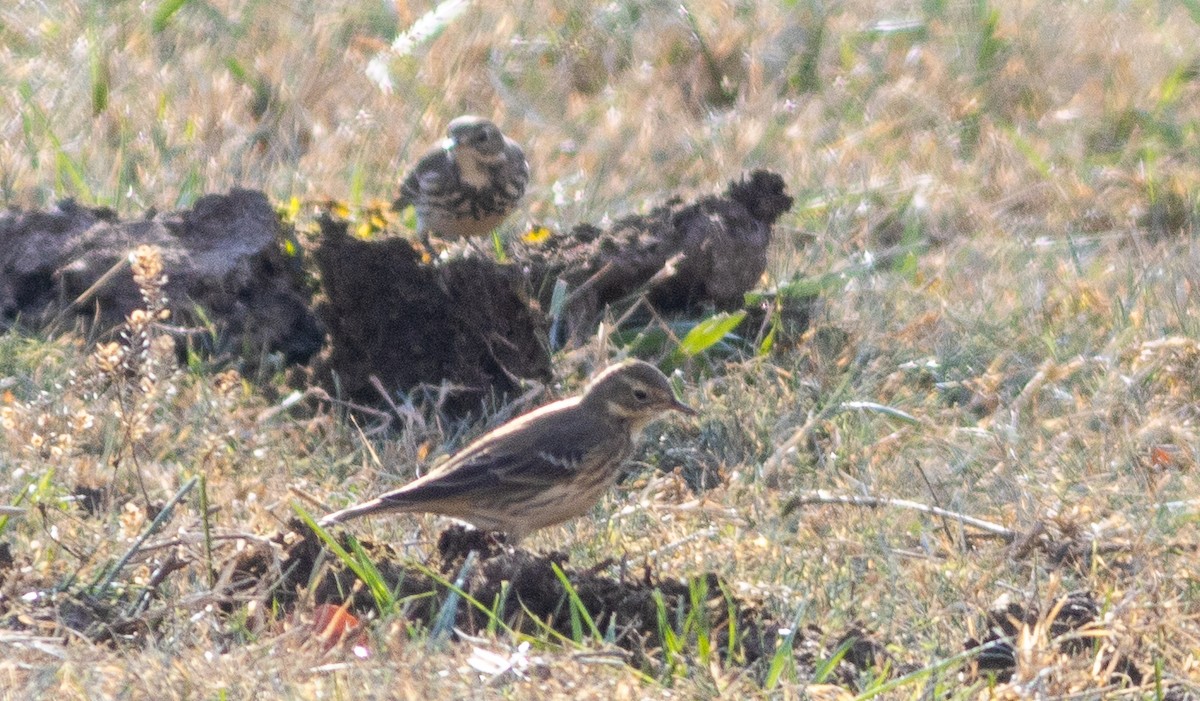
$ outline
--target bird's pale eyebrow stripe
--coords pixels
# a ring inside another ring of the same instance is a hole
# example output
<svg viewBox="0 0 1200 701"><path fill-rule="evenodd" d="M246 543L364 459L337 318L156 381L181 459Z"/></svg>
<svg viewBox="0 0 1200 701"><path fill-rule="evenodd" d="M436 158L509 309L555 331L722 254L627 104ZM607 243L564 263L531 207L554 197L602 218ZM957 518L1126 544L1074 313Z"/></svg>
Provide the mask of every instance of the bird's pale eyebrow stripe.
<svg viewBox="0 0 1200 701"><path fill-rule="evenodd" d="M609 413L615 416L624 417L634 416L637 412L629 409L614 401L611 400L606 403Z"/></svg>

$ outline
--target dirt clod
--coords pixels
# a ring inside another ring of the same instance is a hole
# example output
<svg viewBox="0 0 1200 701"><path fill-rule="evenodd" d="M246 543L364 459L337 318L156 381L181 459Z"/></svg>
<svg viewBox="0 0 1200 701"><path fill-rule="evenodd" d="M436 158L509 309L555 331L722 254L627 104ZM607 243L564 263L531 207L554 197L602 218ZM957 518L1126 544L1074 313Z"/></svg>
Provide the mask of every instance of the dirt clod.
<svg viewBox="0 0 1200 701"><path fill-rule="evenodd" d="M772 226L792 206L793 200L786 192L783 178L776 173L758 170L741 180L731 182L723 194L703 197L689 204L676 197L645 215L628 215L604 230L591 225L579 225L565 235L527 253L531 282L541 291L546 305L557 279L565 280L570 290L565 337L577 341L589 337L606 305L642 292L659 313L683 312L712 307L723 310L741 308L745 294L758 284L766 266Z"/></svg>
<svg viewBox="0 0 1200 701"><path fill-rule="evenodd" d="M227 194L202 196L191 209L155 215L139 220L121 221L111 209L84 207L68 200L47 211L0 211L0 286L0 329L17 325L33 330L70 328L72 322L81 324L87 331L101 335L120 325L129 313L145 305L129 273L104 276L141 243L159 247L168 281L164 289L176 328L197 330L180 337L217 353L228 352L253 359L263 350L282 354L288 363L304 362L320 348L324 334L308 306L308 298L278 245L279 221L265 195L258 191L234 190ZM194 313L197 306L205 309L202 317Z"/></svg>
<svg viewBox="0 0 1200 701"><path fill-rule="evenodd" d="M366 241L348 236L346 223L323 217L320 223L323 238L313 256L320 271L324 296L316 311L329 329L331 346L315 366L317 380L358 403L380 404L382 399L371 378L377 378L386 392L409 391L424 385L435 390L448 387L442 408L458 415L479 409L480 401L494 391L499 395L515 393L522 378L550 381L550 358L543 340L546 332L544 316L524 293L524 280L518 268L474 258L459 258L439 266L422 263L420 255L406 239L394 238Z"/></svg>
<svg viewBox="0 0 1200 701"><path fill-rule="evenodd" d="M662 578L649 566L635 577L608 574L604 568L580 569L571 566L565 553L538 554L501 546L488 534L457 527L449 529L439 540L439 555L426 567L402 560L389 546L361 541L357 545L369 556L388 590L412 602L405 610L406 618L431 626L447 590L428 575L431 569L452 580L461 566L464 547L478 550L479 558L464 588L473 600L499 606L494 612L507 626L535 635L546 624L564 636L573 636L572 597L556 569L562 572L577 601L582 604L599 631L616 633L613 641L647 664L658 657L663 642L659 616L664 612L673 623L679 615L689 615L703 621L717 648L748 666L773 653L779 626L766 619L761 609L726 593L730 590L715 574L708 573L685 580ZM349 599L351 610L362 615L375 609L377 603L365 586L355 584L356 576L326 549L322 541L300 521L290 522L291 535L276 538L286 553L279 566L281 581L273 582L262 552L242 555L234 581L259 580L257 591L268 596L273 604L288 610L295 604L300 591L313 590L315 604L342 604ZM461 603L454 627L472 635L486 630L491 622L491 614ZM343 548L352 550L348 533L339 536ZM729 630L737 630L737 640L729 640Z"/></svg>
<svg viewBox="0 0 1200 701"><path fill-rule="evenodd" d="M993 674L1001 684L1010 681L1018 666L1017 645L1030 636L1045 635L1047 643L1052 643L1060 653L1067 655L1090 654L1094 647L1095 639L1085 634L1076 634L1086 630L1099 620L1100 608L1093 594L1087 591L1076 591L1042 606L1003 599L986 614L988 632L981 640L973 638L966 640L966 648L971 649L986 646L975 658L974 667L976 674ZM1141 683L1143 675L1134 662L1123 656L1106 661L1106 666L1112 670L1113 683L1131 682L1136 685Z"/></svg>

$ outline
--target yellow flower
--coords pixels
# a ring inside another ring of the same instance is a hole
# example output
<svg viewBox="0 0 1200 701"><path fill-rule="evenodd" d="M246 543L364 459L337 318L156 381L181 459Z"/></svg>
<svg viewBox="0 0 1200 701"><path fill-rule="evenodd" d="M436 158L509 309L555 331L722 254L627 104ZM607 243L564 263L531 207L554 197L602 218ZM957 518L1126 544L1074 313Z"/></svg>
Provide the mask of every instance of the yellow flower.
<svg viewBox="0 0 1200 701"><path fill-rule="evenodd" d="M538 245L548 240L551 235L551 231L545 227L534 227L527 232L521 235L521 240L530 245Z"/></svg>
<svg viewBox="0 0 1200 701"><path fill-rule="evenodd" d="M294 222L299 214L301 207L301 200L297 197L293 196L288 201L284 208L280 209L280 218L287 222Z"/></svg>

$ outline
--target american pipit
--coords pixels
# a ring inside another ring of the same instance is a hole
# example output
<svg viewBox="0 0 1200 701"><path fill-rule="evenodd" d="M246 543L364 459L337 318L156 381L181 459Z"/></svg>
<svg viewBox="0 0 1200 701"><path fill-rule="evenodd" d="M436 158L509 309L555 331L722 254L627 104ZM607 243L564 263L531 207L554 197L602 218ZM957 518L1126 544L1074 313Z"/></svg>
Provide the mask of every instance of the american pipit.
<svg viewBox="0 0 1200 701"><path fill-rule="evenodd" d="M478 116L465 115L452 120L448 127L448 137L425 154L403 179L399 198L394 203L395 210L401 210L411 204L416 210L418 234L427 240L431 236L448 239L487 235L506 218L523 195L529 178L528 165L521 147L503 134L493 122Z"/></svg>
<svg viewBox="0 0 1200 701"><path fill-rule="evenodd" d="M695 415L694 410L677 400L666 378L654 365L632 359L612 366L599 373L579 396L561 400L522 415L480 437L436 469L405 486L374 499L328 515L321 522L323 526L370 514L393 512L429 512L457 518L483 530L506 532L512 544L535 530L585 514L618 478L620 465L632 454L637 437L644 426L669 409Z"/></svg>

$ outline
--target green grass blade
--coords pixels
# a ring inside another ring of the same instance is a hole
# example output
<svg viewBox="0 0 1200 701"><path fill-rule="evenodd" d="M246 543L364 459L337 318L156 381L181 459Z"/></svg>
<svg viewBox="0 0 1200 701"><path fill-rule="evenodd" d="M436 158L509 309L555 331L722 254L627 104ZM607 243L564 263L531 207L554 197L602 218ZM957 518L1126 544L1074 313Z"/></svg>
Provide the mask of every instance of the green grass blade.
<svg viewBox="0 0 1200 701"><path fill-rule="evenodd" d="M438 584L455 593L486 617L489 621L488 625L501 630L519 640L523 637L520 632L510 627L501 617L503 610L497 610L482 603L472 596L464 589L448 579L440 573L421 563L413 563L412 567Z"/></svg>
<svg viewBox="0 0 1200 701"><path fill-rule="evenodd" d="M794 667L794 658L793 653L795 638L798 632L803 615L808 605L808 601L802 601L797 607L790 627L773 654L764 684L764 688L769 691L774 689L785 671Z"/></svg>
<svg viewBox="0 0 1200 701"><path fill-rule="evenodd" d="M580 620L587 625L593 639L598 642L603 640L603 636L600 632L590 614L580 598L578 593L569 580L566 574L557 563L550 563L554 573L563 586L571 608L573 634L577 642L582 640L582 629L579 624Z"/></svg>
<svg viewBox="0 0 1200 701"><path fill-rule="evenodd" d="M434 620L427 643L430 647L435 649L448 639L456 621L458 605L462 597L463 587L472 570L478 558L478 551L472 550L467 554L447 597Z"/></svg>
<svg viewBox="0 0 1200 701"><path fill-rule="evenodd" d="M165 30L170 23L175 14L190 1L188 0L164 0L157 7L151 17L151 29L153 34L158 34Z"/></svg>
<svg viewBox="0 0 1200 701"><path fill-rule="evenodd" d="M656 609L657 626L659 631L664 659L668 672L675 667L677 657L682 653L682 645L678 635L670 623L664 596L660 590L655 589L652 594Z"/></svg>
<svg viewBox="0 0 1200 701"><path fill-rule="evenodd" d="M297 503L292 501L292 509L298 516L326 545L334 555L366 585L374 598L378 609L382 612L392 611L396 602L394 596L384 582L380 573L355 539L350 540L353 555L344 548Z"/></svg>
<svg viewBox="0 0 1200 701"><path fill-rule="evenodd" d="M823 683L827 680L856 641L855 637L848 637L833 653L830 657L816 666L813 673L813 683L819 684Z"/></svg>

